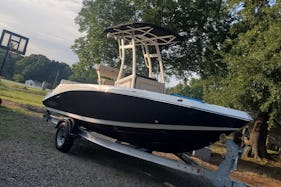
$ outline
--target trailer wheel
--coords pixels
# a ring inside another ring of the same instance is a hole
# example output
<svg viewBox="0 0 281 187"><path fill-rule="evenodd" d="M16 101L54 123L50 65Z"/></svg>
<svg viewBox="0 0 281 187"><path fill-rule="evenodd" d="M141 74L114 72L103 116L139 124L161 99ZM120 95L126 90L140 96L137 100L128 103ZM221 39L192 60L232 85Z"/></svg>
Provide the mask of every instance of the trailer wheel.
<svg viewBox="0 0 281 187"><path fill-rule="evenodd" d="M60 123L57 129L55 138L55 142L56 148L60 151L65 153L69 151L71 148L72 147L74 138L70 135L70 132L67 126L66 122L61 122L63 123Z"/></svg>

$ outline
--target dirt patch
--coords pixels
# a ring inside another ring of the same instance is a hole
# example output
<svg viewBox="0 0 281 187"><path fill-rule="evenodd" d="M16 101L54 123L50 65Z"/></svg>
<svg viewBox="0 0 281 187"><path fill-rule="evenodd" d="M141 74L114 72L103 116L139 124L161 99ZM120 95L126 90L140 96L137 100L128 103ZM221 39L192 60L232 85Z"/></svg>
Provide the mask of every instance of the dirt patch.
<svg viewBox="0 0 281 187"><path fill-rule="evenodd" d="M20 108L21 108L31 112L39 113L41 114L42 112L42 115L45 111L44 107L35 106L26 104L21 104L6 100L2 100L2 106L5 106L9 108L15 108L13 107Z"/></svg>
<svg viewBox="0 0 281 187"><path fill-rule="evenodd" d="M231 174L231 178L233 178L235 180L239 180L244 182L247 183L248 186L257 187L280 187L281 185L281 181L276 180L263 177L254 173L248 172L234 172Z"/></svg>

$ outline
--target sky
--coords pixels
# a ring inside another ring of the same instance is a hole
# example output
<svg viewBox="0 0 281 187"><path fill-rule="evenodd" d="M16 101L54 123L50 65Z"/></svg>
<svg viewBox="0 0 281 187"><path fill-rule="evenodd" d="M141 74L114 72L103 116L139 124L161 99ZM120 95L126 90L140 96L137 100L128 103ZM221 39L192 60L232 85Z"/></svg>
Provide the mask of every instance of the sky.
<svg viewBox="0 0 281 187"><path fill-rule="evenodd" d="M2 0L0 3L0 32L5 29L29 38L29 42L27 48L26 55L35 54L41 54L46 56L50 59L66 63L70 65L78 62L78 57L70 48L73 44L75 39L81 35L78 31L79 26L75 22L74 20L82 6L82 0Z"/></svg>

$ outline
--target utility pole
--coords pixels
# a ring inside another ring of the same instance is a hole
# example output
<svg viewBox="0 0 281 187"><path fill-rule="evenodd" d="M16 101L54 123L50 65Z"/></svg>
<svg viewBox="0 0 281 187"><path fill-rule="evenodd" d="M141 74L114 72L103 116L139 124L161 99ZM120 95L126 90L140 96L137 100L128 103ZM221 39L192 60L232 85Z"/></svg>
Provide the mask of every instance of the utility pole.
<svg viewBox="0 0 281 187"><path fill-rule="evenodd" d="M53 88L55 88L57 84L58 80L59 73L59 69L56 74L56 76L53 83Z"/></svg>

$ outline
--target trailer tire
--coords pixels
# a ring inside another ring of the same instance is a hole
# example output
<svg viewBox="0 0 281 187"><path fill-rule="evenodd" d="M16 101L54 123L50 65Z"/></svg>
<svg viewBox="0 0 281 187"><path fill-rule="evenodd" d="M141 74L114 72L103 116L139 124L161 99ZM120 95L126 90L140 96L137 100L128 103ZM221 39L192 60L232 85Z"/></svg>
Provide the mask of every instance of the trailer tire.
<svg viewBox="0 0 281 187"><path fill-rule="evenodd" d="M73 144L74 139L71 135L66 122L64 122L66 121L62 122L58 125L55 138L55 145L58 150L65 153L68 152L71 148Z"/></svg>

